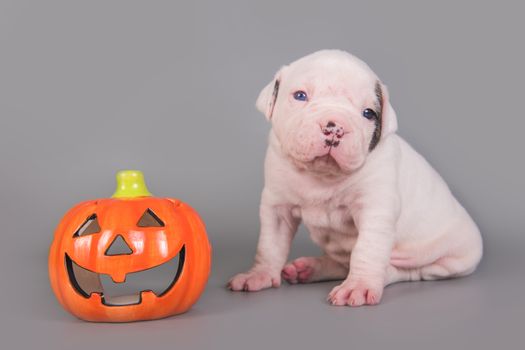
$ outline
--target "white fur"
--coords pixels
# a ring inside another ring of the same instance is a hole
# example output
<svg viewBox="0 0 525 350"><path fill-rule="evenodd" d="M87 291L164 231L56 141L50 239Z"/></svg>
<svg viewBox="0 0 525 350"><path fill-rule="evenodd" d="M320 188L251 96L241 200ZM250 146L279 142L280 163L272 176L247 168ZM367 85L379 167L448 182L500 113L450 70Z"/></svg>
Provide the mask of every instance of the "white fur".
<svg viewBox="0 0 525 350"><path fill-rule="evenodd" d="M265 185L262 195L260 211L261 229L254 266L247 272L234 276L228 284L232 290L255 291L280 285L282 277L291 283L303 283L344 278L342 283L333 289L328 298L333 305L358 305L379 303L385 285L399 281L436 279L461 276L473 272L482 256L482 242L478 228L465 210L454 197L441 177L415 150L396 134L397 118L388 98L386 88L381 83L383 114L381 139L374 149L369 150L375 123L361 116L363 108L378 107L374 90L378 78L366 64L348 53L334 50L327 50L314 53L282 68L259 96L257 106L273 124L265 164ZM324 255L320 257L304 257L286 264L291 242L301 220L309 230L312 240L322 248ZM323 128L330 120L346 131L338 147L326 147ZM306 102L293 100L293 93L298 90L306 91L310 99ZM276 78L280 81L278 97L274 107L272 97Z"/></svg>

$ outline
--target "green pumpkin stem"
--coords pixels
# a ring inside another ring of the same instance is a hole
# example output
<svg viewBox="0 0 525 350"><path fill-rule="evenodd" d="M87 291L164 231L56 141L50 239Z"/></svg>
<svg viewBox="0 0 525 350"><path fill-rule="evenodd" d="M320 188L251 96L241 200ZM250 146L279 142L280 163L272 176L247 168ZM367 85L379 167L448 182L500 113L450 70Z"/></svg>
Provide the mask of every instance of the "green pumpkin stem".
<svg viewBox="0 0 525 350"><path fill-rule="evenodd" d="M116 177L117 183L117 187L115 192L112 196L112 198L134 198L138 197L153 196L148 190L144 180L143 172L136 170L123 170L116 173Z"/></svg>

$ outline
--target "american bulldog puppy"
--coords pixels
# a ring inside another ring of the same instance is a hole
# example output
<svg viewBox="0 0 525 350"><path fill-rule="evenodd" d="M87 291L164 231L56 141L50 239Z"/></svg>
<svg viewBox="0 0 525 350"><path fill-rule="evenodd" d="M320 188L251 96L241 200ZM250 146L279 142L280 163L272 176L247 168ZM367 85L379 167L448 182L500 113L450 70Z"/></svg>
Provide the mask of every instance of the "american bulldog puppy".
<svg viewBox="0 0 525 350"><path fill-rule="evenodd" d="M464 208L455 198L442 178L406 141L396 134L397 120L385 86L367 64L348 53L336 50L323 50L304 57L279 70L272 81L261 91L255 105L272 123L265 163L265 182L260 205L261 230L254 264L250 270L236 275L227 284L232 291L256 291L280 285L282 279L292 283L307 283L330 280L345 280L328 294L330 304L356 306L379 303L385 286L400 281L434 280L468 275L475 270L482 256L482 240L478 228ZM302 257L287 263L291 243L301 220L309 231L312 239L325 252L319 257Z"/></svg>

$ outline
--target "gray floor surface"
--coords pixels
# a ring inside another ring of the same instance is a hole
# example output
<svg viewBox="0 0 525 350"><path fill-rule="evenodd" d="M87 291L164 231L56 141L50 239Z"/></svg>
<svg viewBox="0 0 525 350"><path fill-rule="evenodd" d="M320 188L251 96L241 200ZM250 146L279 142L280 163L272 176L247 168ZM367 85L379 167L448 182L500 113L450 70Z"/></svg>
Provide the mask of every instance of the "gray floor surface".
<svg viewBox="0 0 525 350"><path fill-rule="evenodd" d="M469 349L520 348L524 332L525 304L523 300L525 285L523 278L525 259L523 252L525 237L509 235L507 239L485 238L487 254L475 275L460 279L434 282L401 283L387 288L381 304L377 306L354 308L329 306L323 299L337 281L307 285L284 285L280 288L251 294L228 292L223 285L230 275L249 266L254 249L255 236L244 240L225 238L214 242L214 263L212 275L205 293L191 311L185 314L161 320L126 324L98 324L84 322L76 319L62 310L54 298L48 284L45 252L29 252L24 266L18 270L24 272L11 279L18 287L4 290L2 313L2 342L12 348L33 348L40 345L50 349L91 349L95 348L122 349L158 348L225 349L245 348L249 349L320 348L329 346L376 349L382 347L410 349ZM293 256L317 253L315 248L309 243L306 235L301 234L294 247Z"/></svg>

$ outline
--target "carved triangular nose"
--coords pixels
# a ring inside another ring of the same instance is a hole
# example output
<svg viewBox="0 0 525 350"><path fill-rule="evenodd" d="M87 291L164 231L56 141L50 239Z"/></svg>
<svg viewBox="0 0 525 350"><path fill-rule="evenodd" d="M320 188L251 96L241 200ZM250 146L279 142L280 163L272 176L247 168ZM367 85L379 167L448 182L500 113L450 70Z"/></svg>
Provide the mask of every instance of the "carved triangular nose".
<svg viewBox="0 0 525 350"><path fill-rule="evenodd" d="M122 255L128 255L133 253L132 249L129 246L121 235L117 235L107 250L106 249L105 255L109 256Z"/></svg>

